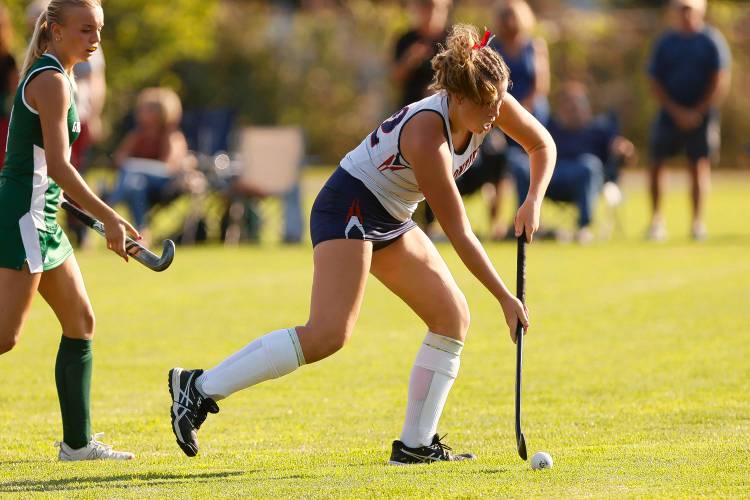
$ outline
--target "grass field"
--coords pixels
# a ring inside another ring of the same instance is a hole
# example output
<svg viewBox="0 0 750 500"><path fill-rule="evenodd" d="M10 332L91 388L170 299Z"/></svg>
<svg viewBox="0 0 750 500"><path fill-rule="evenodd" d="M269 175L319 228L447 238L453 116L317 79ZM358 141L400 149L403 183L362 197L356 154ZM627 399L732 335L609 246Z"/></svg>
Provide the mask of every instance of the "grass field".
<svg viewBox="0 0 750 500"><path fill-rule="evenodd" d="M472 324L459 375L439 428L456 451L474 451L479 457L476 462L395 468L386 466L391 440L398 437L402 423L409 370L426 328L375 279L370 281L358 327L349 346L329 359L236 395L221 404L221 414L209 418L200 434L202 448L199 457L188 460L175 444L170 428L166 373L171 366L208 367L264 332L306 321L312 268L310 247L179 248L173 268L159 275L134 264L126 265L98 248L78 254L98 319L93 395L94 430L106 432L105 441L137 453L137 460L129 463L58 463L52 443L62 436L54 384L54 360L59 334L57 322L43 300L37 299L18 347L0 359L0 497L64 496L93 498L262 497L478 497L645 497L750 496L750 237L749 176L717 175L709 213L710 240L700 245L688 241L686 192L678 181L668 197L668 215L672 237L667 244L653 245L640 241L646 214L644 192L636 178L625 182L628 198L622 212L625 233L587 247L541 242L528 249L528 298L534 324L525 344L524 426L530 453L545 449L555 458L554 470L534 472L516 456L513 432L514 351L495 302L464 269L448 245L439 246L471 304ZM514 245L489 244L488 251L507 282L514 281Z"/></svg>

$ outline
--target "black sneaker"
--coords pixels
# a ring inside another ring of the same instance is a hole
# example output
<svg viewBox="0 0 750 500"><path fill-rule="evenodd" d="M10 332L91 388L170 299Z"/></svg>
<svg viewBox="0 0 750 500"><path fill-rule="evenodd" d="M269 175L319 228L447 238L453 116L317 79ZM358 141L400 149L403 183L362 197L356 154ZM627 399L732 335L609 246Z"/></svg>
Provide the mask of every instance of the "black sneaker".
<svg viewBox="0 0 750 500"><path fill-rule="evenodd" d="M451 453L452 448L440 442L442 438L435 434L431 445L412 448L407 447L404 443L399 440L394 441L392 445L392 451L389 463L391 465L401 465L447 461L456 461L471 460L477 458L473 453L455 454Z"/></svg>
<svg viewBox="0 0 750 500"><path fill-rule="evenodd" d="M168 383L173 403L171 409L172 428L179 446L187 456L192 457L198 453L197 431L205 421L208 413L219 413L219 407L213 399L202 396L195 386L195 382L204 370L186 370L179 368L174 368L169 372Z"/></svg>

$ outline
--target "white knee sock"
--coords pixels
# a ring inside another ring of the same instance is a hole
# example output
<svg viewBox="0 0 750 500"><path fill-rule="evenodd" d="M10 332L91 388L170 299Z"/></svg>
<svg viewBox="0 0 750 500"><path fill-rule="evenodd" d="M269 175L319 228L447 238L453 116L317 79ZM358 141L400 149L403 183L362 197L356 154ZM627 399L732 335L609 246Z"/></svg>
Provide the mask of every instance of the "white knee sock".
<svg viewBox="0 0 750 500"><path fill-rule="evenodd" d="M463 342L430 332L428 332L416 358L410 377L406 416L400 440L408 447L412 448L431 444L434 435L449 392L458 373Z"/></svg>
<svg viewBox="0 0 750 500"><path fill-rule="evenodd" d="M295 328L289 328L275 331L257 339L226 359L217 366L203 373L196 381L196 386L203 395L219 400L226 397L237 391L254 385L266 380L280 377L293 371L306 363L304 359Z"/></svg>

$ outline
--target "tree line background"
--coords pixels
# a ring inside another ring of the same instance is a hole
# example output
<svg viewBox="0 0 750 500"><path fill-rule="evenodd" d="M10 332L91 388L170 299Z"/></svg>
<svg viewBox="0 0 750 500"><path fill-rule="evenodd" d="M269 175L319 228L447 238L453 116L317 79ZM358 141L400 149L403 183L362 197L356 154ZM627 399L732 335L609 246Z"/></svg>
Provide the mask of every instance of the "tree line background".
<svg viewBox="0 0 750 500"><path fill-rule="evenodd" d="M230 108L236 112L237 124L300 124L306 132L309 152L317 161L333 164L394 110L396 92L388 77L395 39L411 25L404 1L344 0L261 1L257 0L104 0L105 24L102 43L107 63L108 98L104 116L112 132L102 148L111 150L118 138L118 125L131 109L137 92L146 86L167 85L178 91L186 109ZM573 78L588 84L596 111L613 110L619 112L624 133L639 146L643 164L648 128L656 106L649 94L645 68L652 43L666 25L663 6L668 1L590 0L531 0L540 20L537 33L549 41L553 91L562 82ZM731 47L733 59L731 92L723 109L722 167L749 167L750 121L750 2L709 0L709 22L721 30ZM492 27L494 20L493 0L456 0L453 21ZM5 1L16 26L16 47L20 62L28 35L25 17L26 0Z"/></svg>

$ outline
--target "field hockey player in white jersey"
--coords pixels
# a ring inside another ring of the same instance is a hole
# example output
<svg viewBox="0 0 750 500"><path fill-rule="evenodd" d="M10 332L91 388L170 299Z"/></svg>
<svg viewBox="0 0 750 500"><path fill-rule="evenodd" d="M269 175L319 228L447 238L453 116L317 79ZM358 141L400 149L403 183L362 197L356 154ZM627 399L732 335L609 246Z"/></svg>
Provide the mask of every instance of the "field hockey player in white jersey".
<svg viewBox="0 0 750 500"><path fill-rule="evenodd" d="M555 145L546 130L507 91L509 76L506 64L488 45L489 32L481 40L474 26L456 25L442 50L432 61L436 73L432 88L437 93L401 109L378 127L345 157L314 201L310 222L314 251L314 271L310 316L304 325L279 329L256 339L209 371L174 368L169 373L172 428L180 447L189 457L198 453L197 431L209 414L218 412L216 401L260 382L286 375L301 366L321 360L341 349L354 330L369 272L404 301L425 322L428 331L419 350L410 377L405 421L400 439L393 442L389 463L395 465L474 459L473 453L454 454L438 437L437 426L449 392L458 373L460 356L469 326L469 309L465 298L432 242L410 219L418 203L426 197L445 232L463 263L497 300L514 342L517 321L528 327L527 311L502 281L471 228L454 180L470 166L486 133L495 125L516 140L529 154L531 166L531 187L515 218L515 232L531 241L539 222L541 203L555 164Z"/></svg>

